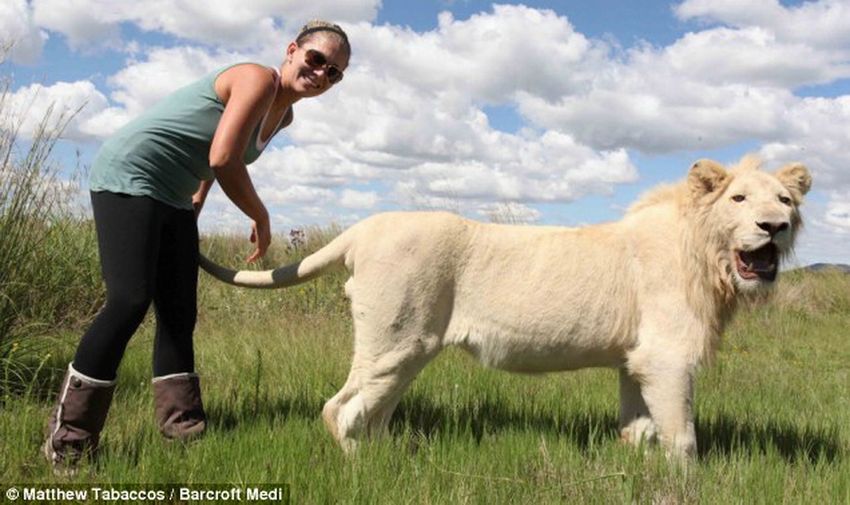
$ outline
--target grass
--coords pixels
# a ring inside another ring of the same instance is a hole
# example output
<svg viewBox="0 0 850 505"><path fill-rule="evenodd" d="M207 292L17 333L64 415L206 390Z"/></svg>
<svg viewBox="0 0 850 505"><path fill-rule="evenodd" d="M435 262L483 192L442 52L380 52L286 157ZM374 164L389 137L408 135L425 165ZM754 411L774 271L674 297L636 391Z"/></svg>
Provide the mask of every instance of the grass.
<svg viewBox="0 0 850 505"><path fill-rule="evenodd" d="M199 324L196 334L197 359L211 425L205 438L188 445L163 442L154 428L149 380L153 324L148 320L132 342L119 372L119 383L97 463L73 481L85 483L285 483L295 503L748 503L850 503L850 409L847 332L850 316L845 305L850 297L850 279L838 275L792 274L784 281L776 298L765 307L745 308L728 331L715 365L700 372L697 385L698 462L684 470L668 463L659 450L640 451L617 441L617 379L613 370L594 370L529 377L485 369L461 352L449 350L427 367L404 397L394 417L389 437L366 444L355 457L344 457L326 432L319 416L323 403L341 386L347 374L351 350L351 329L343 299L329 293L342 290L343 275L328 277L316 296L307 285L287 291L252 291L229 288L202 276ZM71 358L77 333L50 334L52 352L26 392L6 395L0 415L0 482L58 482L38 454L43 425L64 364ZM797 289L808 295L833 290L820 304L782 298Z"/></svg>

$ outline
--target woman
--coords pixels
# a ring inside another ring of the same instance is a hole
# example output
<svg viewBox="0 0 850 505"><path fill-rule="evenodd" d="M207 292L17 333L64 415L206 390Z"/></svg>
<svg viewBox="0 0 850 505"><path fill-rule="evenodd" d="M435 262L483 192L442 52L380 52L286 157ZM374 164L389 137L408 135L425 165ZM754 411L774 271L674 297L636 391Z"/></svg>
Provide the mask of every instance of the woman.
<svg viewBox="0 0 850 505"><path fill-rule="evenodd" d="M226 194L252 221L251 240L256 246L248 261L252 262L264 256L271 238L268 212L257 194L245 166L257 159L276 132L293 122L293 104L301 99L320 95L342 79L351 51L347 36L338 25L316 20L304 26L294 41L289 44L280 71L252 63L237 64L219 70L178 91L118 131L102 147L92 167L90 187L102 269L107 294L106 303L81 341L60 389L57 404L50 417L43 452L58 471L73 470L80 457L95 450L114 392L117 370L127 344L153 301L157 322L153 362L155 413L161 433L167 438L186 439L203 433L206 423L194 361L192 336L195 324L198 263L198 232L195 220L215 179Z"/></svg>

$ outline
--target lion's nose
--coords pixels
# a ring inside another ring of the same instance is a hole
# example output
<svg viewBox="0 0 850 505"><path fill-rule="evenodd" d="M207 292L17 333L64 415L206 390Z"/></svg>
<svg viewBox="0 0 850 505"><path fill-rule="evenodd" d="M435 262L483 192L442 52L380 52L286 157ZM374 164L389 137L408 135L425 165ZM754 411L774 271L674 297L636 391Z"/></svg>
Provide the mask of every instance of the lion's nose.
<svg viewBox="0 0 850 505"><path fill-rule="evenodd" d="M757 226L768 233L772 237L789 227L789 222L756 222Z"/></svg>

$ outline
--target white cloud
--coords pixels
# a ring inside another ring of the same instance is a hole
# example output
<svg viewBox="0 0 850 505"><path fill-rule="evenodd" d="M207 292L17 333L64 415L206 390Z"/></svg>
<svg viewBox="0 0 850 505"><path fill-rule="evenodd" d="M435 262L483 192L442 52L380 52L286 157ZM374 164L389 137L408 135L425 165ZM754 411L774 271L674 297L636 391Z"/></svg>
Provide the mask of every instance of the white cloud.
<svg viewBox="0 0 850 505"><path fill-rule="evenodd" d="M492 12L475 14L467 20L457 20L447 13L440 14L439 25L435 30L420 34L405 28L388 25L378 27L359 25L351 30L359 65L370 75L390 83L397 81L406 83L422 94L438 97L448 105L453 98L462 103L472 97L479 102L498 103L510 100L516 92L523 91L547 98L555 98L568 91L581 88L591 80L594 63L604 61L607 48L601 44L596 44L575 30L566 18L551 11L511 5L494 5Z"/></svg>
<svg viewBox="0 0 850 505"><path fill-rule="evenodd" d="M850 257L848 253L850 249L850 224L847 220L847 212L850 212L850 194L837 192L830 194L831 198L824 203L818 198L813 198L807 201L802 211L805 226L799 236L795 250L795 256L792 260L793 264L804 265L816 262L826 262L850 264Z"/></svg>
<svg viewBox="0 0 850 505"><path fill-rule="evenodd" d="M122 4L131 5L136 2L118 3L107 0L81 0L77 1L49 0L33 0L31 4L34 20L37 25L48 30L60 33L66 36L69 45L75 48L92 44L104 48L108 47L118 48L120 39L120 32L117 22L121 20L116 14Z"/></svg>
<svg viewBox="0 0 850 505"><path fill-rule="evenodd" d="M116 2L111 0L32 0L37 25L66 35L71 47L104 46L120 47L121 43L120 22L134 23L144 30L162 32L185 39L216 46L241 47L255 47L276 39L281 28L292 34L300 24L313 17L327 18L339 22L371 21L376 16L380 0L353 0L342 2L327 0L315 0L308 3L296 0L208 0L204 2L189 2L177 0L147 0L143 2Z"/></svg>
<svg viewBox="0 0 850 505"><path fill-rule="evenodd" d="M814 173L814 188L824 191L828 189L850 190L850 153L846 146L850 145L850 94L836 98L810 98L798 99L782 116L781 129L775 137L775 141L766 143L761 150L766 159L782 162L799 161L804 162Z"/></svg>
<svg viewBox="0 0 850 505"><path fill-rule="evenodd" d="M4 0L0 5L0 62L8 56L13 61L19 63L34 63L41 54L47 34L36 26L26 0Z"/></svg>
<svg viewBox="0 0 850 505"><path fill-rule="evenodd" d="M615 184L635 181L637 174L625 151L597 153L590 149L576 144L570 137L553 132L548 132L541 137L527 140L503 134L501 144L511 157L495 158L486 155L468 160L459 159L448 162L426 162L411 168L402 178L407 180L405 190L447 198L486 201L496 200L533 202L572 201L589 193L608 193Z"/></svg>
<svg viewBox="0 0 850 505"><path fill-rule="evenodd" d="M776 0L687 0L673 9L679 19L698 19L708 22L719 22L742 28L756 26L768 29L784 39L802 42L819 47L839 49L845 51L850 47L850 31L847 27L850 16L850 4L845 0L825 0L805 2L800 5L792 7L784 7Z"/></svg>
<svg viewBox="0 0 850 505"><path fill-rule="evenodd" d="M380 178L383 173L380 168L350 159L346 146L314 144L287 146L281 149L268 148L261 158L249 168L252 176L268 184L283 187L293 184L326 188L335 188L350 184L361 183ZM283 131L279 136L285 136L287 132Z"/></svg>
<svg viewBox="0 0 850 505"><path fill-rule="evenodd" d="M824 219L827 224L833 227L837 231L850 235L850 191L844 192L831 192Z"/></svg>
<svg viewBox="0 0 850 505"><path fill-rule="evenodd" d="M330 20L337 23L347 23L370 22L375 19L382 4L382 0L313 0L309 2L298 0L264 0L262 4L264 8L288 20L292 20L289 24L300 24L308 20L317 18Z"/></svg>
<svg viewBox="0 0 850 505"><path fill-rule="evenodd" d="M38 134L40 128L47 127L48 131L71 118L73 118L63 133L63 138L80 141L88 139L87 125L97 113L107 107L107 100L90 81L78 81L73 83L61 82L48 86L36 84L20 88L7 96L3 105L3 118L0 118L0 127L8 129L19 128L18 133L25 137L31 137Z"/></svg>
<svg viewBox="0 0 850 505"><path fill-rule="evenodd" d="M811 107L809 102L794 95L794 87L850 76L850 54L836 60L832 54L818 51L811 47L780 43L761 29L731 30L723 28L687 35L665 48L642 46L628 51L626 60L608 60L600 67L588 89L578 93L566 93L554 101L524 92L518 96L519 111L539 127L572 131L578 140L599 149L627 147L651 153L712 149L745 140L760 140L768 142L789 138L796 127L791 120ZM839 115L826 123L842 119ZM836 102L841 98L824 100Z"/></svg>
<svg viewBox="0 0 850 505"><path fill-rule="evenodd" d="M362 209L367 210L375 207L379 199L377 193L373 191L368 191L368 192L345 189L340 196L339 201L339 205L344 208L353 209Z"/></svg>
<svg viewBox="0 0 850 505"><path fill-rule="evenodd" d="M736 83L745 83L756 86L776 86L788 89L810 84L824 83L850 76L847 51L824 50L799 41L785 41L779 38L770 30L757 26L738 29L718 28L695 33L688 33L661 53L662 62L671 72L701 82L717 84Z"/></svg>
<svg viewBox="0 0 850 505"><path fill-rule="evenodd" d="M661 153L682 150L708 150L745 139L774 137L782 126L781 119L793 100L791 93L781 89L753 87L743 83L723 86L681 79L674 85L668 68L658 66L652 69L623 68L618 77L613 76L606 82L601 81L586 94L565 96L555 103L530 95L522 95L519 100L519 111L540 127L573 132L579 141L598 149L625 147L651 153Z"/></svg>
<svg viewBox="0 0 850 505"><path fill-rule="evenodd" d="M312 204L324 205L332 202L335 196L333 192L327 189L308 186L294 185L283 187L279 187L268 185L258 188L258 194L267 205Z"/></svg>

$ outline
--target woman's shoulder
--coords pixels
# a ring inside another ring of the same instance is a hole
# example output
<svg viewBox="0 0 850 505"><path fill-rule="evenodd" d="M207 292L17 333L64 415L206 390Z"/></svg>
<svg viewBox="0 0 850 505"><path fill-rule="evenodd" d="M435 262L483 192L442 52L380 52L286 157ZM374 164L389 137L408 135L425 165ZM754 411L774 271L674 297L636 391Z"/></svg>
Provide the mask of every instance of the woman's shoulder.
<svg viewBox="0 0 850 505"><path fill-rule="evenodd" d="M225 68L219 75L220 77L226 74L232 79L249 79L256 82L274 82L277 78L277 72L274 68L257 63L247 62L235 64Z"/></svg>
<svg viewBox="0 0 850 505"><path fill-rule="evenodd" d="M277 74L276 70L270 67L255 63L247 62L245 63L238 63L224 69L217 75L214 85L216 91L220 98L226 101L230 94L230 91L237 87L253 94L257 92L274 93L277 83Z"/></svg>

